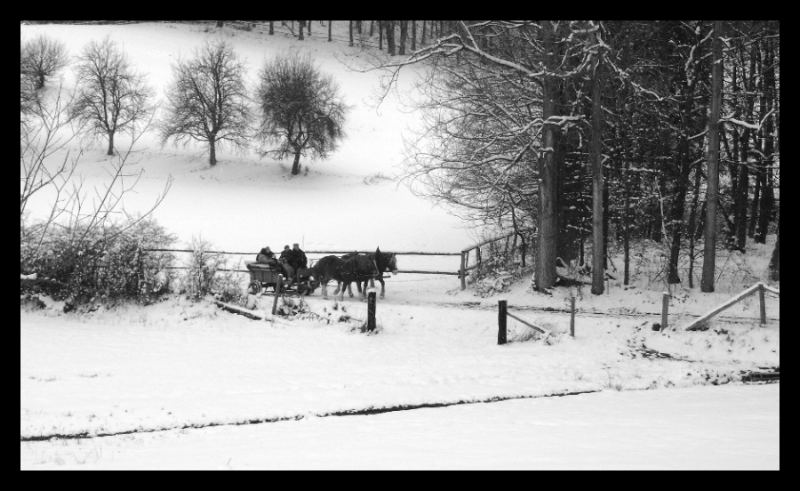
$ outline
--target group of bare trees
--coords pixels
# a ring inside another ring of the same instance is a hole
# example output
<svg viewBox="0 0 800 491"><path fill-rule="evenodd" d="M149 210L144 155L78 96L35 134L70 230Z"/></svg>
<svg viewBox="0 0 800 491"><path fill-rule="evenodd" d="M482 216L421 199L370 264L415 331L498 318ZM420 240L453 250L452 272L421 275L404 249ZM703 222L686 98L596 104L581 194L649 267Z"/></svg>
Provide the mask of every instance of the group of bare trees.
<svg viewBox="0 0 800 491"><path fill-rule="evenodd" d="M383 65L394 70L411 63L428 63L425 137L412 147L410 175L423 184L422 192L457 206L473 219L519 230L535 224L538 228L536 283L539 289L554 285L556 257L583 262L584 241L592 236L594 294L603 292L603 272L607 267L607 243L612 233L624 243L624 283L629 281L630 241L649 238L664 251L664 279L670 283L682 282L681 258L689 255L689 287L694 259L700 255L694 242L705 239L702 290L713 292L715 232L728 233L726 243L736 245L734 230L741 236L744 221L765 234L775 218L774 194L778 166L778 28L776 22L646 21L571 22L473 21L457 22L450 33L436 39L403 60ZM717 154L720 162L719 194L714 192ZM758 172L754 187L748 184L747 175ZM717 133L722 147L715 153Z"/></svg>
<svg viewBox="0 0 800 491"><path fill-rule="evenodd" d="M207 44L195 53L192 59L179 62L174 67L175 76L167 95L168 102L161 129L161 138L165 142L171 139L177 142L194 140L209 144L209 164L216 165L216 146L218 142L227 142L238 148L245 148L253 138L266 147L261 153L283 158L290 155L294 158L291 174L300 174L300 159L302 155L325 157L336 145L342 136L346 106L342 103L337 85L332 78L322 75L310 59L291 55L278 57L266 63L260 72L255 97L260 115L256 131L251 131L253 120L248 92L244 80L245 67L230 45L222 41ZM277 149L268 145L276 143Z"/></svg>

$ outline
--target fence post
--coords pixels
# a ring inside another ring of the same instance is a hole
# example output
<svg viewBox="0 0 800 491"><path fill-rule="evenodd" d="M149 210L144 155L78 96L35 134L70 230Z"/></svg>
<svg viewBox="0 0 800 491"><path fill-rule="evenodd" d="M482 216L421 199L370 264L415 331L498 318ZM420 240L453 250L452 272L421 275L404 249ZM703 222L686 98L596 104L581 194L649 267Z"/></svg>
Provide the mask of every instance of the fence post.
<svg viewBox="0 0 800 491"><path fill-rule="evenodd" d="M662 321L661 330L662 332L667 329L668 323L668 316L669 302L670 294L667 292L663 292L662 301Z"/></svg>
<svg viewBox="0 0 800 491"><path fill-rule="evenodd" d="M507 300L499 300L498 323L499 328L498 331L498 345L506 344L507 340Z"/></svg>
<svg viewBox="0 0 800 491"><path fill-rule="evenodd" d="M372 291L368 293L367 325L367 330L371 332L375 330L376 324L375 320L376 304L376 292Z"/></svg>
<svg viewBox="0 0 800 491"><path fill-rule="evenodd" d="M766 317L765 294L765 289L763 283L759 284L759 290L760 312L760 324L765 326L766 322Z"/></svg>
<svg viewBox="0 0 800 491"><path fill-rule="evenodd" d="M570 336L574 338L575 334L575 297L571 295L571 307L570 328Z"/></svg>
<svg viewBox="0 0 800 491"><path fill-rule="evenodd" d="M465 259L465 254L470 253L467 251L461 251L461 261L460 266L459 273L461 284L461 290L466 290L466 282Z"/></svg>
<svg viewBox="0 0 800 491"><path fill-rule="evenodd" d="M277 309L277 305L278 299L281 293L283 284L283 276L279 274L278 277L278 284L276 285L274 298L272 310L272 315L275 316Z"/></svg>

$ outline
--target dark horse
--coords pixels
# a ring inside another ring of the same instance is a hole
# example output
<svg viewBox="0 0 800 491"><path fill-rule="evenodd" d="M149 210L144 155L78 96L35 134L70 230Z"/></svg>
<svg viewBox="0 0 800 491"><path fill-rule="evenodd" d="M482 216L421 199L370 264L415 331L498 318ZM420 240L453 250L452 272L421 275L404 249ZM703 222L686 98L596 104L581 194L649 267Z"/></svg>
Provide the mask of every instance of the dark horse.
<svg viewBox="0 0 800 491"><path fill-rule="evenodd" d="M343 256L344 261L343 268L344 273L343 278L344 287L349 288L351 282L355 281L363 299L366 295L367 282L374 283L375 278L381 283L381 298L385 298L385 284L382 273L389 272L396 275L398 271L396 260L396 255L393 253L382 253L378 247L374 253L365 254L353 253ZM342 297L344 288L342 288Z"/></svg>
<svg viewBox="0 0 800 491"><path fill-rule="evenodd" d="M350 284L355 281L363 298L366 294L367 281L377 279L381 284L381 298L385 296L385 284L382 276L384 272L397 273L396 257L394 253L382 253L378 247L375 253L368 254L352 253L339 257L331 255L321 258L311 269L312 279L319 282L322 287L322 295L327 299L327 283L331 280L337 281L338 285L334 295L339 294L343 301L344 290L348 289L350 296L353 296ZM360 286L364 283L363 292Z"/></svg>

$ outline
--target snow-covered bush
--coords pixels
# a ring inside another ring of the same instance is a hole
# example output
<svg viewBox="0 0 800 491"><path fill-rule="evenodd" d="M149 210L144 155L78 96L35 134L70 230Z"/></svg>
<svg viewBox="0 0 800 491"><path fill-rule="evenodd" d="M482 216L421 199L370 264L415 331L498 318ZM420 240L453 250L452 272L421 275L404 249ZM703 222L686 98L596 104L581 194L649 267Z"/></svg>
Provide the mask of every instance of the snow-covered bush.
<svg viewBox="0 0 800 491"><path fill-rule="evenodd" d="M87 228L51 227L45 234L40 245L37 233L22 234L21 247L21 274L36 274L36 280L23 282L22 288L32 291L41 291L51 295L58 300L66 300L69 309L83 303L108 300L130 299L148 303L155 297L168 291L171 278L167 271L174 258L170 253L149 252L144 249L164 248L170 245L175 239L152 219L113 225L102 228ZM40 226L34 225L27 230Z"/></svg>
<svg viewBox="0 0 800 491"><path fill-rule="evenodd" d="M190 298L197 300L201 299L212 292L217 271L225 266L225 261L224 257L217 253L210 252L212 245L207 241L199 237L193 237L190 246L192 251L189 262L188 268L183 278L183 284L182 291Z"/></svg>

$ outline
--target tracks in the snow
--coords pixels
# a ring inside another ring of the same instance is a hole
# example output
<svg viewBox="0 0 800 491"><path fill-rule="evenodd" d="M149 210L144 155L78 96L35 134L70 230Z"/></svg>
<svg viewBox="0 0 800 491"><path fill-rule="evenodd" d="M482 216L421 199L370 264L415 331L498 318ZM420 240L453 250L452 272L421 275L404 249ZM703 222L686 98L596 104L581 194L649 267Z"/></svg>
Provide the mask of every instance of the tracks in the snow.
<svg viewBox="0 0 800 491"><path fill-rule="evenodd" d="M57 433L29 436L21 436L20 441L27 442L46 441L56 439L87 439L176 430L209 428L223 426L237 426L299 420L310 417L363 416L418 409L446 407L460 405L490 403L520 399L526 399L560 397L598 392L600 389L577 391L568 391L545 394L523 394L487 397L487 398L450 401L431 402L412 404L400 404L388 406L373 406L320 413L299 414L290 416L251 419L238 421L198 423L154 428L142 428L112 432L103 432L91 433L87 432L75 433Z"/></svg>

